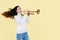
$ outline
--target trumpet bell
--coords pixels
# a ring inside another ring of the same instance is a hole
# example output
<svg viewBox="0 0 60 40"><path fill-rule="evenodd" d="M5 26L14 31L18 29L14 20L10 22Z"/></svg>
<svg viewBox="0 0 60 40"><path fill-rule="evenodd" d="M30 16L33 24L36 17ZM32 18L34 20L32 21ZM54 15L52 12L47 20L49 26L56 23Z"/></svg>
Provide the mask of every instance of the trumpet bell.
<svg viewBox="0 0 60 40"><path fill-rule="evenodd" d="M40 14L40 9L37 9L37 14Z"/></svg>

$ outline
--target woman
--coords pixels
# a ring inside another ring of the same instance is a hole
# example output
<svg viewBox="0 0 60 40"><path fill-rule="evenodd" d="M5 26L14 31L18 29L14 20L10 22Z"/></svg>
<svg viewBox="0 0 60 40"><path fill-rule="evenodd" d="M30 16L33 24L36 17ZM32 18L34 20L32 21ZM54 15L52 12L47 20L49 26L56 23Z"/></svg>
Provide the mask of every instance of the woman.
<svg viewBox="0 0 60 40"><path fill-rule="evenodd" d="M28 23L30 19L29 13L27 9L24 14L23 16L21 8L20 6L17 6L15 7L8 12L5 12L5 14L2 14L7 17L8 17L8 18L13 16L13 17L15 20L17 24L17 29L16 34L17 40L29 40L28 34L26 26L26 23Z"/></svg>

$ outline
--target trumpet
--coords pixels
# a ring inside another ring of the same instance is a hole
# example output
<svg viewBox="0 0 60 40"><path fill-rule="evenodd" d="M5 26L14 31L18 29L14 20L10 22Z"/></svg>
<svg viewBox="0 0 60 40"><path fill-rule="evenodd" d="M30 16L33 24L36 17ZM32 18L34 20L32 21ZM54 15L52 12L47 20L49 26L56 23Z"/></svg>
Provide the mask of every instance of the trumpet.
<svg viewBox="0 0 60 40"><path fill-rule="evenodd" d="M34 15L34 13L37 13L39 16L40 12L40 9L35 10L37 11L29 11L28 10L29 14ZM23 12L25 12L24 10Z"/></svg>
<svg viewBox="0 0 60 40"><path fill-rule="evenodd" d="M35 10L37 11L29 11L28 10L29 14L34 15L34 13L37 13L39 16L40 12L40 9ZM24 13L26 11L21 11ZM11 8L8 9L11 10Z"/></svg>

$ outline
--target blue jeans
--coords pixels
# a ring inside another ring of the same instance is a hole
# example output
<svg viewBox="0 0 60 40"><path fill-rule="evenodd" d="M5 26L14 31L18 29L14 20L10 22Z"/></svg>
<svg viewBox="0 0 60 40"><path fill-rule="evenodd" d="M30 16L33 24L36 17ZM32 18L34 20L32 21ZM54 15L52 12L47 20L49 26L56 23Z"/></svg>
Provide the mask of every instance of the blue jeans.
<svg viewBox="0 0 60 40"><path fill-rule="evenodd" d="M25 33L19 34L16 35L17 39L18 40L29 40L28 33L26 31Z"/></svg>

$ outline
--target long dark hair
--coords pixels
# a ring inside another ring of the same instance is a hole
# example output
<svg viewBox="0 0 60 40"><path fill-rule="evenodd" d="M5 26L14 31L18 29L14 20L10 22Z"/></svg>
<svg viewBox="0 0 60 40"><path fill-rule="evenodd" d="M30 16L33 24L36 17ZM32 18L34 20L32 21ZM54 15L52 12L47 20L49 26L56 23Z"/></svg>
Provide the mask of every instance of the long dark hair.
<svg viewBox="0 0 60 40"><path fill-rule="evenodd" d="M17 13L16 11L18 7L21 7L19 6L15 6L14 8L10 10L3 13L1 14L4 16L8 18L15 18L13 17L18 14Z"/></svg>

